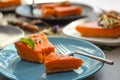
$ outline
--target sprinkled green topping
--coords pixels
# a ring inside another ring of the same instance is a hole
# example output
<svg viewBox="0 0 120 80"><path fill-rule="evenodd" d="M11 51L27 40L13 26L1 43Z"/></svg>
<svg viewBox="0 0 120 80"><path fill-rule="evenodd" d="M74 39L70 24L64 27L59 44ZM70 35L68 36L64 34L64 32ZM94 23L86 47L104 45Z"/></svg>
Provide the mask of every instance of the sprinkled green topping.
<svg viewBox="0 0 120 80"><path fill-rule="evenodd" d="M120 26L120 17L117 13L116 15L116 12L107 12L103 13L101 16L100 14L99 21L100 22L98 22L100 26L104 27L105 28L112 28Z"/></svg>

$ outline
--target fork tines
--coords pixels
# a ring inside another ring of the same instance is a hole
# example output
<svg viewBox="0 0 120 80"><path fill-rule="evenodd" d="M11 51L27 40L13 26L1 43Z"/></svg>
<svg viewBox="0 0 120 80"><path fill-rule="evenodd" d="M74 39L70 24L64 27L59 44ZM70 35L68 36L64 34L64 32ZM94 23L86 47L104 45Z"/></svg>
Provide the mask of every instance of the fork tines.
<svg viewBox="0 0 120 80"><path fill-rule="evenodd" d="M61 53L62 54L69 54L71 52L65 47L64 46L64 45L60 43L61 44L57 44L56 47L57 51Z"/></svg>

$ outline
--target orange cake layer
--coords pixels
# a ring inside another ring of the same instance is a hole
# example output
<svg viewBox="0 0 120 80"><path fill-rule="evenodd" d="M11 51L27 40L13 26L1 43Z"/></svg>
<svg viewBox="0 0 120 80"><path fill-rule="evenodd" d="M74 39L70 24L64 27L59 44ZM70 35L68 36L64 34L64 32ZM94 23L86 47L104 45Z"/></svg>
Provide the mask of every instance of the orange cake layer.
<svg viewBox="0 0 120 80"><path fill-rule="evenodd" d="M55 17L56 17L57 13L55 11L56 7L66 7L71 6L70 2L66 1L64 2L60 2L52 3L40 4L39 3L38 8L42 10L42 17L46 18Z"/></svg>
<svg viewBox="0 0 120 80"><path fill-rule="evenodd" d="M38 7L40 9L44 8L48 8L52 9L57 6L56 5L55 3L47 3L45 4L39 4Z"/></svg>
<svg viewBox="0 0 120 80"><path fill-rule="evenodd" d="M69 1L66 1L62 2L50 3L39 4L38 7L39 9L43 8L47 8L54 9L56 7L60 7L61 6L65 7L66 6L70 6L71 5Z"/></svg>
<svg viewBox="0 0 120 80"><path fill-rule="evenodd" d="M21 0L0 0L0 8L4 8L13 6L20 5L21 4Z"/></svg>
<svg viewBox="0 0 120 80"><path fill-rule="evenodd" d="M83 36L96 37L100 37L113 38L118 38L120 35L120 26L112 28L104 28L101 26L99 26L97 22L91 22L81 25L77 25L76 28L77 31L80 32L81 35Z"/></svg>
<svg viewBox="0 0 120 80"><path fill-rule="evenodd" d="M54 52L55 47L49 42L45 34L37 34L27 37L31 39L35 42L35 46L33 50L28 44L27 44L21 41L15 43L15 46L17 50L19 55L23 60L35 62L42 63L43 62L45 57L52 52Z"/></svg>
<svg viewBox="0 0 120 80"><path fill-rule="evenodd" d="M65 7L55 7L55 12L57 17L63 17L76 15L80 15L82 12L82 8L79 6L69 6Z"/></svg>
<svg viewBox="0 0 120 80"><path fill-rule="evenodd" d="M83 60L79 58L74 58L76 57L66 55L60 54L53 52L52 53L48 55L45 59L44 64L46 69L46 73L52 73L61 72L73 70L78 68L83 64Z"/></svg>
<svg viewBox="0 0 120 80"><path fill-rule="evenodd" d="M42 11L42 17L46 17L47 18L52 17L56 14L55 13L54 9L48 8L44 8Z"/></svg>

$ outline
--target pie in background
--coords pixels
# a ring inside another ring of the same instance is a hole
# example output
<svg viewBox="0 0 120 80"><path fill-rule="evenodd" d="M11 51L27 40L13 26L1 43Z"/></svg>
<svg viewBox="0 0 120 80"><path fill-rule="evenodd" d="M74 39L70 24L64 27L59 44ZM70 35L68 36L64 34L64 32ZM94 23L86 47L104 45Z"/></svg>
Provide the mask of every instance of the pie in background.
<svg viewBox="0 0 120 80"><path fill-rule="evenodd" d="M21 0L0 0L0 8L5 8L13 6L16 6L21 4Z"/></svg>

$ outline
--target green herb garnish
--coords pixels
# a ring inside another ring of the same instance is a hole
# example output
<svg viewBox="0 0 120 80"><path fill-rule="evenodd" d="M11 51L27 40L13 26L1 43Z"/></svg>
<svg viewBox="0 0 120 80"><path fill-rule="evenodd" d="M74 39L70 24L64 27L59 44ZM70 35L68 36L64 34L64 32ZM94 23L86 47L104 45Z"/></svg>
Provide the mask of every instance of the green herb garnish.
<svg viewBox="0 0 120 80"><path fill-rule="evenodd" d="M21 41L27 44L33 49L34 49L35 45L34 41L31 39L21 38Z"/></svg>

